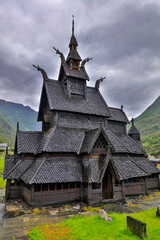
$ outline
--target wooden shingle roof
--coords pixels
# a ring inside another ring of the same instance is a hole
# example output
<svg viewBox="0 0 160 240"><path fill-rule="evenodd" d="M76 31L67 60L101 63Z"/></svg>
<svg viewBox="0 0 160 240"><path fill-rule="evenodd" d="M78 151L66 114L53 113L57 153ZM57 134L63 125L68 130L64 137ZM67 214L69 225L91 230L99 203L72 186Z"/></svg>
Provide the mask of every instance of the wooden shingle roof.
<svg viewBox="0 0 160 240"><path fill-rule="evenodd" d="M110 116L109 112L108 107L100 93L94 88L92 87L86 87L86 100L84 97L80 96L75 96L73 95L70 99L68 95L67 96L67 91L63 83L53 80L46 80L44 86L46 92L50 110L58 110L71 112L88 114L104 116L108 117Z"/></svg>
<svg viewBox="0 0 160 240"><path fill-rule="evenodd" d="M109 111L111 116L109 120L119 121L122 122L129 123L129 121L124 111L120 109L111 107L109 107Z"/></svg>

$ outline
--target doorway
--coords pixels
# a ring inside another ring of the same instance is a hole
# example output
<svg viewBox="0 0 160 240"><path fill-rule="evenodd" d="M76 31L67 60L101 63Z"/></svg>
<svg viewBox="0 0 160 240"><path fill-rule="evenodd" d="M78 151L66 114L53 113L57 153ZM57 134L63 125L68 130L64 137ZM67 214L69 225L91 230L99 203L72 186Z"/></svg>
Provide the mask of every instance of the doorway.
<svg viewBox="0 0 160 240"><path fill-rule="evenodd" d="M105 174L103 178L102 185L102 198L105 199L112 199L113 197L113 188L112 175L110 170L108 169L110 168L107 168Z"/></svg>

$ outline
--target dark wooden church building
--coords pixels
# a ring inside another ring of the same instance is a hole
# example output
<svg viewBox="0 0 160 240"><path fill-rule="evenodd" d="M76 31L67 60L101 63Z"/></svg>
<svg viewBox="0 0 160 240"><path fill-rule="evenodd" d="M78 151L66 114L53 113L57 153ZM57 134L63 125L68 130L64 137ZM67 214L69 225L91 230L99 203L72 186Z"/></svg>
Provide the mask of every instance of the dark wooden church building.
<svg viewBox="0 0 160 240"><path fill-rule="evenodd" d="M32 206L59 204L76 201L82 201L92 204L104 202L121 200L128 196L143 194L147 194L152 189L159 189L159 170L147 159L147 155L140 141L140 134L132 120L132 126L127 135L126 128L128 120L123 110L123 105L120 109L109 107L101 94L99 89L102 78L95 82L95 87L88 86L87 82L90 80L85 67L90 58L82 60L77 50L78 44L74 34L74 19L72 25L72 34L69 45L69 53L66 59L58 49L54 48L61 58L61 62L58 80L49 79L46 72L38 66L34 66L42 73L43 83L38 115L38 121L42 121L42 131L22 131L17 127L14 155L6 154L4 174L4 178L7 179L6 190L6 199L22 199Z"/></svg>

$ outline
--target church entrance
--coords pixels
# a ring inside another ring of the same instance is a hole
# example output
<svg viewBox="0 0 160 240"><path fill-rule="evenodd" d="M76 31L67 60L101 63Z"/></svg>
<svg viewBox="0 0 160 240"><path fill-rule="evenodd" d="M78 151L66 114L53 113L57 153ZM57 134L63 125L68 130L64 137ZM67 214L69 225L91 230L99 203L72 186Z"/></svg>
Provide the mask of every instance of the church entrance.
<svg viewBox="0 0 160 240"><path fill-rule="evenodd" d="M113 197L113 188L112 175L109 169L107 167L105 174L103 178L102 185L102 198L105 199L112 199Z"/></svg>

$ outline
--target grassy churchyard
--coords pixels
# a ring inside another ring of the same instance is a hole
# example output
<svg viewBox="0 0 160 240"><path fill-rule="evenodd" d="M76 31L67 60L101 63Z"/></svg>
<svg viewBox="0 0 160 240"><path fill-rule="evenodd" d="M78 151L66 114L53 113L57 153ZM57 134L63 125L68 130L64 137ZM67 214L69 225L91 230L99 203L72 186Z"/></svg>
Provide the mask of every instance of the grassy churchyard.
<svg viewBox="0 0 160 240"><path fill-rule="evenodd" d="M144 239L148 239L153 240L160 240L160 218L156 217L156 208L142 211L130 214L108 213L107 215L113 219L112 221L106 221L101 218L97 215L88 217L89 216L81 216L71 217L65 220L62 223L54 225L52 224L48 225L44 225L38 226L32 229L28 234L31 240L49 240L53 239L60 240L103 240L122 240L120 239L127 240L133 240L140 239L138 236L134 235L129 231L127 231L126 216L128 215L133 217L146 223L147 225L147 231L148 237L144 237Z"/></svg>
<svg viewBox="0 0 160 240"><path fill-rule="evenodd" d="M45 224L36 226L36 228L34 223L31 228L29 226L29 222L32 221L32 216L25 228L32 229L26 231L31 240L53 240L51 239L60 240L118 240L129 240L134 239L132 240L141 239L137 236L128 231L127 230L126 216L131 216L147 224L147 232L149 239L154 240L160 240L160 217L156 217L156 208L141 211L134 213L129 214L123 213L117 213L113 212L107 213L107 217L111 217L113 221L106 221L99 217L98 213L96 213L98 208L91 208L84 207L85 212L80 213L75 216L72 215L64 220L63 222L56 224ZM0 152L0 188L5 188L6 181L3 180L4 160L5 156L5 152ZM39 210L39 212L33 211L35 219L42 214ZM149 202L153 199L148 197L144 197L144 201ZM24 219L29 216L25 214ZM159 191L156 196L160 195ZM144 239L148 239L148 237L144 237ZM46 214L45 219L48 215Z"/></svg>

